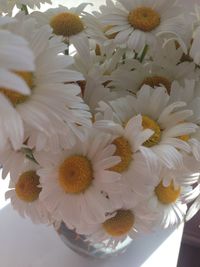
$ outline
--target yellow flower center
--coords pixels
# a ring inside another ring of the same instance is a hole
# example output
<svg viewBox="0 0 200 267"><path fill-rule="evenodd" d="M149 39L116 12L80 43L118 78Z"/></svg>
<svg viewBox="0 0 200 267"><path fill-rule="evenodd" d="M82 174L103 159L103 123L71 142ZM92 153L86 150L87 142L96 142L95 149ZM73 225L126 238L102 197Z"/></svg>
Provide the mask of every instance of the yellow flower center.
<svg viewBox="0 0 200 267"><path fill-rule="evenodd" d="M96 44L95 51L96 56L101 56L101 49L99 44Z"/></svg>
<svg viewBox="0 0 200 267"><path fill-rule="evenodd" d="M69 37L75 35L76 35L84 30L84 25L82 21L78 15L72 13L64 12L59 14L58 14L53 17L50 22L51 27L53 28L53 32L57 35L61 35L65 37Z"/></svg>
<svg viewBox="0 0 200 267"><path fill-rule="evenodd" d="M134 217L133 213L129 210L118 210L115 216L107 220L102 224L103 228L110 236L115 237L119 237L126 234L130 231L134 224Z"/></svg>
<svg viewBox="0 0 200 267"><path fill-rule="evenodd" d="M35 171L28 171L24 173L19 177L18 181L15 186L16 195L22 200L26 202L33 202L37 200L42 189L37 186L41 183L39 183L39 177L36 173Z"/></svg>
<svg viewBox="0 0 200 267"><path fill-rule="evenodd" d="M15 106L18 104L25 102L28 98L30 96L24 95L15 91L11 90L8 88L0 88L0 93L2 93L9 99L11 103ZM15 71L14 73L16 74L24 80L31 90L33 88L34 84L33 77L33 73L29 72Z"/></svg>
<svg viewBox="0 0 200 267"><path fill-rule="evenodd" d="M143 145L147 147L151 147L159 143L159 142L161 138L161 130L159 125L153 120L147 116L142 116L142 125L144 129L150 129L154 131L154 133L148 140L143 143Z"/></svg>
<svg viewBox="0 0 200 267"><path fill-rule="evenodd" d="M180 188L176 189L174 186L173 181L171 183L168 187L165 187L161 181L159 185L155 188L155 193L158 199L162 204L166 204L167 205L176 202L180 195Z"/></svg>
<svg viewBox="0 0 200 267"><path fill-rule="evenodd" d="M145 79L142 84L141 87L144 85L148 85L152 87L152 88L156 87L163 86L167 89L168 94L170 94L171 88L171 81L164 77L160 76L151 76L153 77L149 77L145 78Z"/></svg>
<svg viewBox="0 0 200 267"><path fill-rule="evenodd" d="M77 194L84 192L91 184L93 179L93 171L91 163L86 157L78 155L67 157L64 161L60 166L59 169L59 183L66 193Z"/></svg>
<svg viewBox="0 0 200 267"><path fill-rule="evenodd" d="M190 138L190 136L188 135L181 135L183 136L179 136L178 138L183 141L188 142Z"/></svg>
<svg viewBox="0 0 200 267"><path fill-rule="evenodd" d="M123 137L118 137L112 142L116 147L115 156L119 156L121 158L121 162L120 162L116 165L109 169L112 171L116 172L121 173L127 170L130 164L133 159L132 158L132 150L130 145L128 141Z"/></svg>
<svg viewBox="0 0 200 267"><path fill-rule="evenodd" d="M161 19L159 14L156 11L149 7L140 7L131 11L128 16L128 21L131 25L133 28L138 29L145 32L150 32L159 26L160 24Z"/></svg>

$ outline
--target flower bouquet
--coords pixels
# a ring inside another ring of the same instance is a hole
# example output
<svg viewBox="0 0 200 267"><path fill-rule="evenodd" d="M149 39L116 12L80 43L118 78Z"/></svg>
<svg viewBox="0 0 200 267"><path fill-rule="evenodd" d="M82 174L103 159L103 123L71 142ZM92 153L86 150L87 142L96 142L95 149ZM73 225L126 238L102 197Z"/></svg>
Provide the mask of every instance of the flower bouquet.
<svg viewBox="0 0 200 267"><path fill-rule="evenodd" d="M50 3L51 1L40 1L24 0L10 1L0 0L0 158L3 179L10 174L10 184L6 196L21 216L28 217L35 223L53 224L71 234L71 240L77 236L88 246L113 252L129 243L142 233L149 233L158 229L176 226L193 217L200 208L200 59L200 9L197 5L191 15L174 0L109 0L97 10L89 12L90 3L84 3L72 8L66 6L52 7L42 13L39 9L42 3Z"/></svg>

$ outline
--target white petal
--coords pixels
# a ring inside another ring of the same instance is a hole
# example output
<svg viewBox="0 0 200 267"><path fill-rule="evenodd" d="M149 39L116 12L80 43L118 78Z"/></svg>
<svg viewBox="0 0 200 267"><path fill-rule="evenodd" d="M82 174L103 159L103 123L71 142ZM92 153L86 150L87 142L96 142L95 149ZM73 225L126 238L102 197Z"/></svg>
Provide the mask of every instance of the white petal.
<svg viewBox="0 0 200 267"><path fill-rule="evenodd" d="M1 118L0 118L2 130L6 135L6 136L11 142L13 146L16 150L20 149L23 142L24 135L24 131L23 124L21 117L19 115L9 102L4 95L0 94L0 108Z"/></svg>
<svg viewBox="0 0 200 267"><path fill-rule="evenodd" d="M15 74L3 69L0 69L0 87L15 91L22 94L26 95L30 95L30 89L26 83L23 79L16 75Z"/></svg>

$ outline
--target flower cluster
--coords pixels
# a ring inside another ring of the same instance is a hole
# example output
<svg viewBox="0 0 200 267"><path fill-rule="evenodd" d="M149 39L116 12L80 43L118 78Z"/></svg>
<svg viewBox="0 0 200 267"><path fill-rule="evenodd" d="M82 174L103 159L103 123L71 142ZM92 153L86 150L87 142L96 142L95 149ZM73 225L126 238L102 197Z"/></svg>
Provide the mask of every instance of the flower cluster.
<svg viewBox="0 0 200 267"><path fill-rule="evenodd" d="M3 179L10 174L10 187L6 194L14 208L24 217L29 216L34 223L52 224L59 221L78 234L86 235L91 242L101 242L107 246L116 246L128 237L132 238L141 233L147 233L157 229L177 226L186 219L190 219L200 208L200 54L198 46L200 39L200 8L196 7L196 13L189 15L173 0L109 0L96 11L91 12L87 11L89 3L72 8L61 6L43 12L31 10L36 6L40 8L41 4L52 2L27 0L9 1L0 0L0 89L0 161ZM18 13L13 16L13 8L18 8ZM188 210L188 202L193 203Z"/></svg>

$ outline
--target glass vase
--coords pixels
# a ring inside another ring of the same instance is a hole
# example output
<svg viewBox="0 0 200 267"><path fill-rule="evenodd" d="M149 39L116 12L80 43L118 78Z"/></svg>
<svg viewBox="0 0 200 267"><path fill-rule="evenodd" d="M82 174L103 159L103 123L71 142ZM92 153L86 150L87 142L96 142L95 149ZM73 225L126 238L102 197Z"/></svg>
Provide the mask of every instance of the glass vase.
<svg viewBox="0 0 200 267"><path fill-rule="evenodd" d="M113 247L106 246L105 243L91 243L91 242L87 240L87 236L82 235L78 235L75 231L71 230L63 223L62 222L60 226L57 230L57 232L64 243L71 249L80 255L87 257L99 259L105 259L115 255L115 256L125 252L128 247L132 242L132 241L133 240L128 237L122 242L118 244L115 248Z"/></svg>

